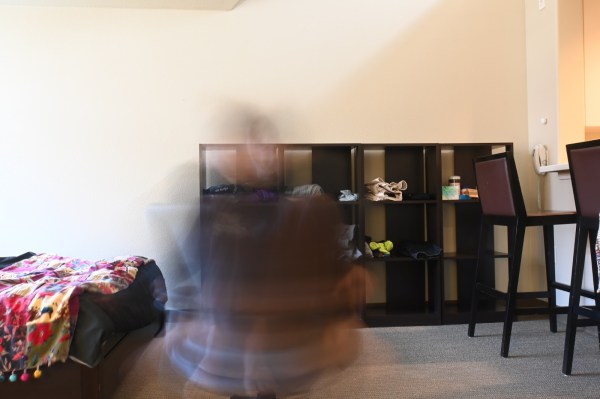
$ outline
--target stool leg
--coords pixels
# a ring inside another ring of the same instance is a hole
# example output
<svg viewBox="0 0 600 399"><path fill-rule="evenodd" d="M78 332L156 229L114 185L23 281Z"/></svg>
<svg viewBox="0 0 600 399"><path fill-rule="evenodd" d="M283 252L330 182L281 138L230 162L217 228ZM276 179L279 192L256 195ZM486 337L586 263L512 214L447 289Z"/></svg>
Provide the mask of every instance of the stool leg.
<svg viewBox="0 0 600 399"><path fill-rule="evenodd" d="M555 261L554 238L554 225L544 225L543 228L544 242L545 258L546 276L548 295L549 321L551 332L556 333L557 331L557 315L555 307L556 307L556 288L554 287L555 277Z"/></svg>
<svg viewBox="0 0 600 399"><path fill-rule="evenodd" d="M479 300L479 292L477 288L476 289L477 281L472 293L471 306L469 323L468 328L468 337L474 337L475 332L476 320L476 316Z"/></svg>
<svg viewBox="0 0 600 399"><path fill-rule="evenodd" d="M572 370L573 355L575 342L578 316L576 310L579 305L580 300L586 247L586 240L584 236L588 233L584 232L582 226L578 223L576 229L571 281L570 285L571 289L569 301L569 306L565 338L562 373L566 375L570 375Z"/></svg>
<svg viewBox="0 0 600 399"><path fill-rule="evenodd" d="M521 260L525 230L525 226L518 222L513 226L508 226L509 266L509 274L505 314L501 348L501 357L508 357L512 328L513 321L515 316L516 302Z"/></svg>
<svg viewBox="0 0 600 399"><path fill-rule="evenodd" d="M478 288L480 269L485 266L486 247L488 239L493 227L492 225L484 220L482 220L480 226L480 231L477 256L472 293L470 315L468 329L468 337L474 337L477 316L477 312L479 304L479 288Z"/></svg>
<svg viewBox="0 0 600 399"><path fill-rule="evenodd" d="M598 292L599 283L598 266L595 248L598 235L598 230L591 230L589 233L589 246L590 250L592 271L594 292ZM595 301L596 309L600 309L600 295L595 295ZM599 344L600 348L600 320L597 326Z"/></svg>

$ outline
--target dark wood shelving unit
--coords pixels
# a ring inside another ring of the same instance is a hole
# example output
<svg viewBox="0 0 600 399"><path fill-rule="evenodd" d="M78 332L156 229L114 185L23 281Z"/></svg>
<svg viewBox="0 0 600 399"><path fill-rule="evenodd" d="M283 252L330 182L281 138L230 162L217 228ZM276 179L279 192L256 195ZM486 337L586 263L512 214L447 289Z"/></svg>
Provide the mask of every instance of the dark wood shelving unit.
<svg viewBox="0 0 600 399"><path fill-rule="evenodd" d="M437 325L441 324L440 316L439 312L432 311L429 306L424 306L420 308L406 309L389 309L385 303L369 303L366 307L365 312L366 316L365 321L369 327L406 326L423 325Z"/></svg>
<svg viewBox="0 0 600 399"><path fill-rule="evenodd" d="M468 319L479 232L480 208L478 199L446 201L441 199L441 186L446 185L449 175L460 175L462 187L476 188L473 161L476 157L512 149L512 143L392 143L373 143L369 144L349 143L302 143L298 144L275 144L278 161L277 179L279 191L284 192L292 187L307 184L319 184L323 189L325 194L337 200L341 190L350 190L360 196L357 201L339 202L344 223L356 225L359 248L364 254L363 244L367 236L376 241L389 240L396 244L404 240L435 243L444 249L441 255L424 260L393 254L388 258L365 259L359 260L366 268L378 268L385 281L373 298L367 298L362 316L368 326L421 325L466 323ZM430 199L406 199L400 202L390 201L370 201L365 199L365 183L379 177L388 182L405 180L408 185L405 196L412 197L428 194ZM210 156L211 151L227 151L234 154L239 144L200 144L200 189L224 182L209 171ZM500 321L502 306L495 302L483 302L481 316L484 321ZM456 287L446 292L446 273L455 274ZM445 234L451 234L456 248L445 248ZM482 278L493 285L494 273L489 273ZM452 216L453 223L444 225L447 216ZM507 255L497 252L494 256L500 258Z"/></svg>
<svg viewBox="0 0 600 399"><path fill-rule="evenodd" d="M476 261L476 255L479 238L479 228L481 216L480 205L478 199L462 200L443 201L442 212L453 212L455 222L453 228L456 247L453 253L444 254L444 261L455 263L456 282L456 298L447 298L445 294L442 322L444 324L467 323L469 314ZM479 143L477 144L441 144L441 151L451 158L452 171L443 172L443 178L451 174L461 176L461 188L476 188L476 183L473 160L478 157L487 155L497 152L512 150L512 143ZM497 301L492 300L480 303L482 320L491 321L500 321L502 315L498 307ZM493 286L495 282L494 267L484 267L482 280ZM496 252L494 257L506 257L506 255ZM492 248L493 236L488 244Z"/></svg>
<svg viewBox="0 0 600 399"><path fill-rule="evenodd" d="M441 240L440 204L439 199L441 194L440 179L440 153L438 144L380 144L363 144L363 156L365 160L364 178L365 184L378 176L387 182L398 182L402 180L407 181L407 189L402 195L429 194L431 199L376 202L365 200L363 229L365 237L371 237L374 241L389 240L396 246L403 241L424 241L428 239L439 244ZM385 295L376 295L376 299L384 299L383 303L369 304L365 307L364 320L370 326L411 325L428 325L441 323L442 302L441 289L442 280L440 259L416 260L409 257L398 256L392 252L392 256L382 261L385 284ZM376 269L378 260L367 260L366 267ZM373 226L372 221L381 219L384 226ZM360 196L365 197L364 186Z"/></svg>

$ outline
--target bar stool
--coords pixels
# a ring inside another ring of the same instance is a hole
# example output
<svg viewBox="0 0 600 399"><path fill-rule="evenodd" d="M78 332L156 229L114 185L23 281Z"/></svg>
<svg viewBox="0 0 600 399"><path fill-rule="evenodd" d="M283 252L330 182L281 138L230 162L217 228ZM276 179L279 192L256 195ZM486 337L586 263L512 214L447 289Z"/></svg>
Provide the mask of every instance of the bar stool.
<svg viewBox="0 0 600 399"><path fill-rule="evenodd" d="M467 336L474 337L480 294L505 301L502 341L500 353L502 357L508 357L513 322L517 314L549 314L550 328L552 332L557 332L556 313L566 313L566 308L556 308L556 289L569 291L569 286L555 282L554 225L576 223L576 212L564 212L544 211L533 213L527 213L525 206L514 159L513 152L504 152L474 159L474 164L479 198L482 212L475 278L473 289L470 318ZM526 227L542 225L544 238L547 290L534 292L517 292L525 232ZM495 267L495 259L493 251L493 230L495 225L506 226L508 245L508 285L506 293L480 281L485 268ZM517 308L517 298L546 298L548 302L547 306L537 307Z"/></svg>
<svg viewBox="0 0 600 399"><path fill-rule="evenodd" d="M577 326L584 326L597 325L600 338L600 298L598 293L598 261L595 249L599 226L600 202L600 186L598 182L598 174L600 170L600 140L595 140L571 144L566 146L577 216L571 285L572 289L569 302L562 371L566 375L570 375L572 370L573 356ZM586 249L589 242L594 292L583 290L582 286ZM590 298L595 300L595 306L580 305L581 296Z"/></svg>

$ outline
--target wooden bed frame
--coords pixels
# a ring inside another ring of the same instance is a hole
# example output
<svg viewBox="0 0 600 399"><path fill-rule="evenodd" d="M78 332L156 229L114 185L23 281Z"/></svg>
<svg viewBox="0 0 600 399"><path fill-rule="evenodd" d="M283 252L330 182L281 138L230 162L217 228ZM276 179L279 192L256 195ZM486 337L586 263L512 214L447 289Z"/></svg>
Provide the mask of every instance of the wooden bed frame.
<svg viewBox="0 0 600 399"><path fill-rule="evenodd" d="M140 329L129 332L113 343L107 349L103 359L98 366L91 368L71 360L64 363L55 364L50 367L41 369L43 374L39 379L30 378L28 382L12 382L6 381L0 384L0 398L30 399L49 398L72 399L110 399L125 372L126 359L148 343L160 332L163 326L163 319Z"/></svg>

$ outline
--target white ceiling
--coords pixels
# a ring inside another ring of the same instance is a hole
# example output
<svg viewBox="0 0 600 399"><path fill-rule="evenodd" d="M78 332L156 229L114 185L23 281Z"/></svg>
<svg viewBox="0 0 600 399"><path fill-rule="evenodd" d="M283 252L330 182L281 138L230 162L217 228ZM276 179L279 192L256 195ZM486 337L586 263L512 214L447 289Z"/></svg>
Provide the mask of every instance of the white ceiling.
<svg viewBox="0 0 600 399"><path fill-rule="evenodd" d="M135 8L151 8L174 9L190 9L213 10L231 10L243 0L0 0L0 5L42 6L89 7Z"/></svg>

